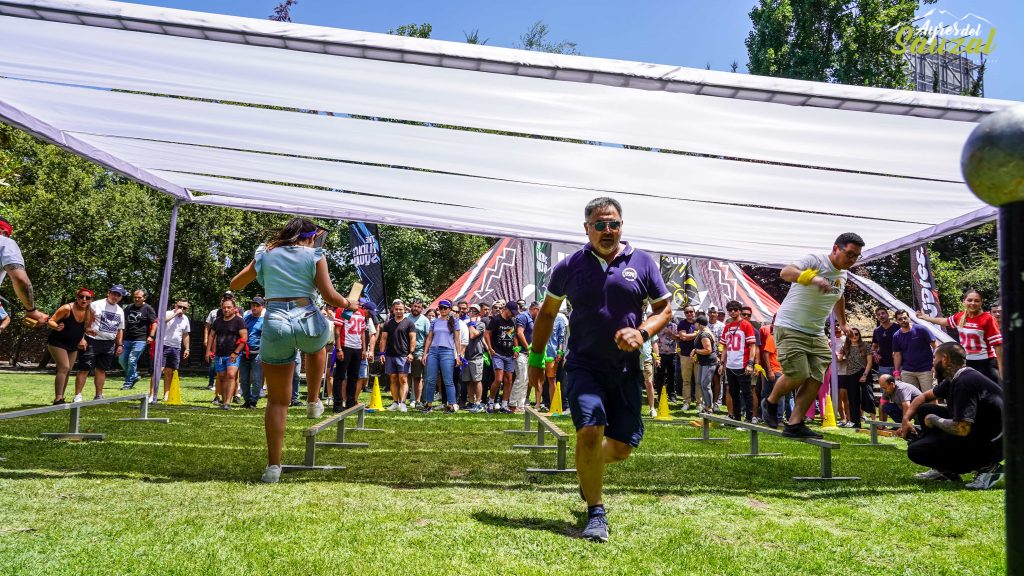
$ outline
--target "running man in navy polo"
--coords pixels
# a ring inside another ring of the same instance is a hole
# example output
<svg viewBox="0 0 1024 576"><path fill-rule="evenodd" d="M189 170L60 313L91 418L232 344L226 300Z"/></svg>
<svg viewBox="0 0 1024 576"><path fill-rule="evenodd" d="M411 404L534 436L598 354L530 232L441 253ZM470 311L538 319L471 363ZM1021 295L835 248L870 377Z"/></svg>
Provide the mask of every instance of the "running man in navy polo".
<svg viewBox="0 0 1024 576"><path fill-rule="evenodd" d="M613 199L603 197L592 200L586 207L584 227L590 242L583 248L556 265L552 270L545 300L535 321L533 339L528 361L530 382L538 387L544 378L544 353L560 306L567 297L574 308L569 318L570 337L565 365L568 403L577 432L576 465L581 494L588 503L588 521L582 535L586 540L607 542L608 532L602 494L603 477L606 464L622 461L640 444L644 430L641 418L643 379L640 352L642 344L660 331L671 319L670 294L663 282L657 262L649 255L620 241L623 221L621 205ZM648 301L654 312L641 323Z"/></svg>

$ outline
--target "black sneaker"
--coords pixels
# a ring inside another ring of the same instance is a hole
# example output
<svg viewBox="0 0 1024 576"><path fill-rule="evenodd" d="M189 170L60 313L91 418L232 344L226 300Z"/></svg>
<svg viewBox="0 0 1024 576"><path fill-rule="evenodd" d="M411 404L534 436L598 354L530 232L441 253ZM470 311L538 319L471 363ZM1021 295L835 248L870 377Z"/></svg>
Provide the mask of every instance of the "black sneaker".
<svg viewBox="0 0 1024 576"><path fill-rule="evenodd" d="M609 530L605 514L598 514L590 517L585 528L582 532L582 538L589 541L603 543L608 541L609 535Z"/></svg>
<svg viewBox="0 0 1024 576"><path fill-rule="evenodd" d="M121 390L130 390L133 388L133 384L127 384L127 383L122 385Z"/></svg>
<svg viewBox="0 0 1024 576"><path fill-rule="evenodd" d="M338 403L334 403L332 407L332 412L336 414L342 412L344 408L343 409L343 405Z"/></svg>
<svg viewBox="0 0 1024 576"><path fill-rule="evenodd" d="M778 404L769 402L767 398L763 398L760 404L762 421L765 426L774 429L778 429L779 425L778 416Z"/></svg>
<svg viewBox="0 0 1024 576"><path fill-rule="evenodd" d="M290 406L293 407L300 407L305 406L305 402L304 404L301 400L296 399L296 400L291 401Z"/></svg>
<svg viewBox="0 0 1024 576"><path fill-rule="evenodd" d="M787 424L783 427L782 436L790 438L805 438L822 439L823 435L808 428L804 422L794 425Z"/></svg>
<svg viewBox="0 0 1024 576"><path fill-rule="evenodd" d="M980 490L986 490L991 488L1003 478L1005 472L1003 464L997 463L978 470L975 479L964 486L969 489Z"/></svg>

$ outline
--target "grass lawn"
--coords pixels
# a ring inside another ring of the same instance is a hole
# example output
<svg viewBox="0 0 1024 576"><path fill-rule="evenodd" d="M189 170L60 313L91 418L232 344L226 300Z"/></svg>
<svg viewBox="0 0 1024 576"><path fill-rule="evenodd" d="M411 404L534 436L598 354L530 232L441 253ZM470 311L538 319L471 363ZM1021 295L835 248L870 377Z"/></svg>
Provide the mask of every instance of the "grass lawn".
<svg viewBox="0 0 1024 576"><path fill-rule="evenodd" d="M257 482L266 462L261 410L213 410L204 378L183 381L184 407L155 407L150 414L172 418L170 425L116 421L138 411L135 403L83 409L81 429L108 433L104 442L71 442L40 439L41 432L66 430L67 412L0 421L0 523L0 574L90 575L137 574L336 574L340 575L537 574L667 574L956 575L1005 573L1004 491L973 492L950 484L923 484L912 477L920 468L907 461L901 441L883 439L897 448L849 448L868 437L844 430L827 436L844 444L834 455L834 474L862 476L855 482L795 482L790 476L818 474L818 449L773 437L762 439L762 451L785 453L779 458L731 458L727 454L746 451L748 433L715 429L731 441L706 443L682 441L700 434L697 428L649 423L643 444L628 461L609 468L605 491L612 539L603 546L578 539L586 515L573 476L527 478L527 466L553 467L554 452L532 453L510 448L526 438L501 431L522 426L522 415L379 413L367 416L367 425L386 432L351 433L352 441L370 441L369 449L318 451L318 463L348 465L347 471L287 473L276 486ZM0 374L0 411L50 403L52 375ZM303 409L291 410L284 460L302 463L302 429L310 424ZM124 394L110 385L107 396Z"/></svg>

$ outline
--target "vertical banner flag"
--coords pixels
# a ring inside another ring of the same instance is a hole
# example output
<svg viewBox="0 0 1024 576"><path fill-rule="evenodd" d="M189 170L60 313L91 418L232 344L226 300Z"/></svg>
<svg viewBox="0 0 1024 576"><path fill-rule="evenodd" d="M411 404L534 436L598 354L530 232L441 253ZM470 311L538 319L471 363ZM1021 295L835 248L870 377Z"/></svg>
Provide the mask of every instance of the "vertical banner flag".
<svg viewBox="0 0 1024 576"><path fill-rule="evenodd" d="M384 312L388 306L384 282L380 246L378 235L378 226L372 223L350 222L350 241L352 253L352 262L356 268L361 282L364 286L363 295L375 303L378 312Z"/></svg>
<svg viewBox="0 0 1024 576"><path fill-rule="evenodd" d="M926 243L911 247L910 258L914 303L917 310L923 310L926 315L933 317L942 317L941 308Z"/></svg>
<svg viewBox="0 0 1024 576"><path fill-rule="evenodd" d="M692 270L690 259L678 256L662 255L660 261L660 269L667 288L672 294L672 309L681 309L688 304L699 305L700 300L698 285Z"/></svg>
<svg viewBox="0 0 1024 576"><path fill-rule="evenodd" d="M546 294L546 286L550 269L553 264L551 261L552 249L551 243L538 241L534 242L535 254L535 286L536 300L543 301Z"/></svg>

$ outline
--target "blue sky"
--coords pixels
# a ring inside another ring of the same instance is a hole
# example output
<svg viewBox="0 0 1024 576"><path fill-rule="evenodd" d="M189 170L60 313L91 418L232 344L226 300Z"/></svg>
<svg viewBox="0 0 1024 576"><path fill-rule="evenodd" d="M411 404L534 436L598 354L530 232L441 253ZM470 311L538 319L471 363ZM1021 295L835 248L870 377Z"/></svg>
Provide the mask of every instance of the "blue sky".
<svg viewBox="0 0 1024 576"><path fill-rule="evenodd" d="M735 59L741 72L746 70L745 39L751 24L747 15L755 0L631 2L596 0L489 2L455 0L432 2L402 0L350 3L337 0L301 0L293 10L294 22L368 31L381 33L405 23L431 23L434 39L464 41L464 34L476 29L494 46L511 47L536 20L543 20L550 28L550 41L575 40L581 53L590 56L704 68L707 63L715 70L728 70ZM997 30L996 47L990 57L986 75L986 97L1024 101L1024 82L1021 59L1024 54L1024 4L1019 0L942 0L924 9L939 8L961 16L971 12L991 21ZM144 0L137 3L243 16L264 18L272 12L276 0Z"/></svg>

